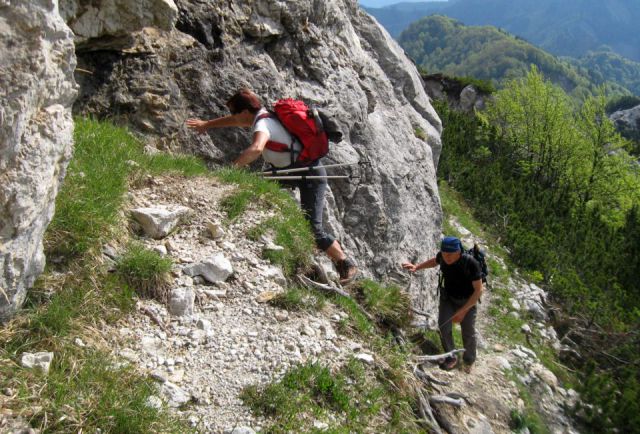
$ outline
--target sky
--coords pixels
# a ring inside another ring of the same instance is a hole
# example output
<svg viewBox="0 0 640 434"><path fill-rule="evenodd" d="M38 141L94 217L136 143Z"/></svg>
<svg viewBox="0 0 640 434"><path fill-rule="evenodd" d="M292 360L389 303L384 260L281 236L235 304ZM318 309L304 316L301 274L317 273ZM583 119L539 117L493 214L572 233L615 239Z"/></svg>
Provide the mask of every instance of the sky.
<svg viewBox="0 0 640 434"><path fill-rule="evenodd" d="M447 0L359 0L359 4L369 7L381 7L393 4L405 2L413 2L436 1L449 1Z"/></svg>

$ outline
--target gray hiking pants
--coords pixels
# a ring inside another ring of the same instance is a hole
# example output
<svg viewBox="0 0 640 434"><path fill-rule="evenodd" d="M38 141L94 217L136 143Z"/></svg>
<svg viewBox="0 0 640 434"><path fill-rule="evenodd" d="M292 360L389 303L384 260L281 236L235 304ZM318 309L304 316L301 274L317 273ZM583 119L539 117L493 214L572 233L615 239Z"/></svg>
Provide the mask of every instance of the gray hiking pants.
<svg viewBox="0 0 640 434"><path fill-rule="evenodd" d="M453 324L451 319L455 312L459 309L466 303L467 299L459 300L450 298L444 295L440 296L439 313L439 320L438 320L441 342L446 353L455 349L454 341L452 332ZM468 364L474 364L476 357L476 343L475 323L477 310L477 306L473 306L467 313L461 323L462 338L465 351L463 357L464 362Z"/></svg>
<svg viewBox="0 0 640 434"><path fill-rule="evenodd" d="M326 179L300 179L302 180L284 181L280 184L293 188L299 188L300 194L301 208L306 218L311 225L316 245L320 250L325 251L333 244L335 238L326 232L323 226L323 214L325 199L325 195L328 185ZM320 176L327 176L326 169L321 167L312 169L299 175ZM312 167L322 163L319 159Z"/></svg>

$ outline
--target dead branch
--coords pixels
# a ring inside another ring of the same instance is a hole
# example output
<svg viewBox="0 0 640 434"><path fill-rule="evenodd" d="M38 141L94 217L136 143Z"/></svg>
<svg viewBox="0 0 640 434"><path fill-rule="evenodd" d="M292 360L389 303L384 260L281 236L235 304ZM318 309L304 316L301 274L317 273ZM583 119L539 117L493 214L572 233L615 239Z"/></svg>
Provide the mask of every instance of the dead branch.
<svg viewBox="0 0 640 434"><path fill-rule="evenodd" d="M353 301L361 313L367 317L370 321L375 322L375 318L368 312L358 303L351 297L351 295L342 289L329 284L323 284L312 280L301 274L300 273L297 277L302 284L309 289L317 289L326 292L337 294L341 296L349 299Z"/></svg>
<svg viewBox="0 0 640 434"><path fill-rule="evenodd" d="M318 277L319 282L323 284L329 284L330 280L324 268L316 261L314 261L312 265L313 268Z"/></svg>
<svg viewBox="0 0 640 434"><path fill-rule="evenodd" d="M159 318L157 314L151 310L148 306L144 306L140 309L144 314L150 317L162 330L166 332L167 330L165 325L163 321Z"/></svg>
<svg viewBox="0 0 640 434"><path fill-rule="evenodd" d="M418 389L417 388L416 392L418 399L418 411L420 416L433 431L437 434L442 434L442 431L440 430L440 426L436 420L428 400L422 390Z"/></svg>
<svg viewBox="0 0 640 434"><path fill-rule="evenodd" d="M452 405L456 407L461 407L465 405L465 400L461 398L454 398L444 395L434 395L429 398L430 404L447 404Z"/></svg>
<svg viewBox="0 0 640 434"><path fill-rule="evenodd" d="M437 362L448 357L451 357L457 354L462 353L466 350L463 349L456 349L447 353L436 355L431 355L415 356L414 358L418 363L431 362Z"/></svg>
<svg viewBox="0 0 640 434"><path fill-rule="evenodd" d="M432 315L425 312L418 309L412 307L411 310L414 314L421 316L427 317L428 319Z"/></svg>

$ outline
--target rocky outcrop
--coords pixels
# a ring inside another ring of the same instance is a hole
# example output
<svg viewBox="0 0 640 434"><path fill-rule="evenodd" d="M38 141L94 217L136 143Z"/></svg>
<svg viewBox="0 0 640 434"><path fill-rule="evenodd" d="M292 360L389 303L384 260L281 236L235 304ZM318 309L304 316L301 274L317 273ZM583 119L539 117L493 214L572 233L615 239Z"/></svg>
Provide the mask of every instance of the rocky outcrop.
<svg viewBox="0 0 640 434"><path fill-rule="evenodd" d="M356 175L351 181L332 181L327 216L331 229L357 258L367 273L379 278L406 276L397 272L401 260L424 258L432 252L440 235L441 215L435 172L440 150L440 120L430 104L417 71L399 47L375 21L360 9L355 0L287 1L246 0L230 2L176 0L178 14L174 29L151 27L129 34L128 38L95 35L78 46L81 92L75 108L77 113L107 116L144 134L153 147L196 154L219 164L228 163L249 143L248 133L237 129L213 131L201 137L184 128L184 120L190 117L211 118L227 114L224 102L241 86L251 87L268 102L287 96L299 97L328 109L339 123L343 132L343 141L333 146L327 161L357 163L341 172ZM433 276L426 274L414 280L416 291L425 290Z"/></svg>
<svg viewBox="0 0 640 434"><path fill-rule="evenodd" d="M610 118L614 123L618 131L626 137L640 142L640 105L637 106L626 110L617 111L610 115Z"/></svg>
<svg viewBox="0 0 640 434"><path fill-rule="evenodd" d="M43 234L54 213L54 201L71 155L73 126L71 114L71 106L76 95L76 88L73 73L76 64L72 33L58 13L57 1L37 0L15 2L5 0L0 2L0 322L6 320L21 304L29 287L44 267Z"/></svg>
<svg viewBox="0 0 640 434"><path fill-rule="evenodd" d="M83 0L60 0L60 13L74 32L76 43L80 45L84 42L92 39L104 37L111 39L115 37L128 36L131 32L139 30L144 27L152 26L162 29L171 29L175 23L178 11L173 0L145 0L141 1L121 0L101 0L97 1Z"/></svg>
<svg viewBox="0 0 640 434"><path fill-rule="evenodd" d="M439 73L437 74L423 75L422 77L427 94L433 99L438 100L446 100L452 108L466 112L471 112L476 109L481 110L485 107L485 101L490 95L470 84L465 83L459 79L448 77Z"/></svg>

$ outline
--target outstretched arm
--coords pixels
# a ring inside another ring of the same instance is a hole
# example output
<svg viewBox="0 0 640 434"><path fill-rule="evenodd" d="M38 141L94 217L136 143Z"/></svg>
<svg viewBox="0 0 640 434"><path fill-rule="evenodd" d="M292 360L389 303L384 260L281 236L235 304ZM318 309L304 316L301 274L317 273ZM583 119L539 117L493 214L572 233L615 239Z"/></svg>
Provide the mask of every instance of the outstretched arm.
<svg viewBox="0 0 640 434"><path fill-rule="evenodd" d="M435 257L416 265L412 263L407 262L402 264L402 267L413 273L421 269L430 268L432 268L438 265Z"/></svg>
<svg viewBox="0 0 640 434"><path fill-rule="evenodd" d="M242 127L246 126L246 121L238 114L234 115L230 115L210 120L204 120L193 118L187 120L186 125L190 128L195 129L198 133L203 134L210 128L235 127Z"/></svg>

